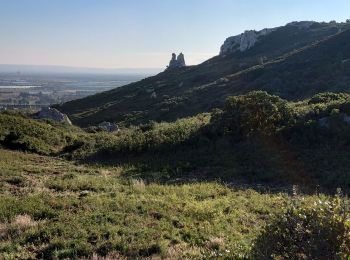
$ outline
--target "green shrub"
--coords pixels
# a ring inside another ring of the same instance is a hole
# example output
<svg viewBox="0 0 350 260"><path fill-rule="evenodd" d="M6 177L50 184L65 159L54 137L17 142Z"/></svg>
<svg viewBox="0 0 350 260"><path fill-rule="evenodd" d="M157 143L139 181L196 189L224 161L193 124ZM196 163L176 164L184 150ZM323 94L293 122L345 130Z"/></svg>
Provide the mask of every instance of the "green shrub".
<svg viewBox="0 0 350 260"><path fill-rule="evenodd" d="M334 101L344 102L345 100L349 100L349 94L342 93L338 93L326 92L324 93L320 93L315 95L310 99L309 104L328 103Z"/></svg>
<svg viewBox="0 0 350 260"><path fill-rule="evenodd" d="M12 114L0 113L0 145L6 148L31 152L48 155L56 152L60 150L65 146L69 144L70 140L73 140L72 135L72 131L78 131L76 128L52 122L39 121L24 117L23 115L17 114Z"/></svg>
<svg viewBox="0 0 350 260"><path fill-rule="evenodd" d="M270 95L266 92L262 91L256 91L240 96L232 96L227 99L223 116L223 123L227 132L240 136L248 136L255 133L259 133L265 135L270 135L274 134L276 130L289 120L291 116L291 112L287 105L287 101L282 99L277 96Z"/></svg>
<svg viewBox="0 0 350 260"><path fill-rule="evenodd" d="M349 259L350 255L350 221L349 200L338 195L332 199L322 198L320 197L310 201L295 201L282 215L278 215L256 240L253 250L253 258L258 259Z"/></svg>

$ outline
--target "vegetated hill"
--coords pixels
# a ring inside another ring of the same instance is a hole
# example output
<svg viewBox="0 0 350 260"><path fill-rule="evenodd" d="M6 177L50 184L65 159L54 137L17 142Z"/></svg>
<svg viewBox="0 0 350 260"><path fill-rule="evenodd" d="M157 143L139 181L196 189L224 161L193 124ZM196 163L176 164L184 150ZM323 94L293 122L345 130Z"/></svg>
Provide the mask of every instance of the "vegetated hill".
<svg viewBox="0 0 350 260"><path fill-rule="evenodd" d="M151 123L125 128L116 133L96 132L96 128L89 128L85 131L63 131L64 138L58 138L61 149L56 153L75 160L95 164L130 165L134 167L126 175L152 182L186 182L190 180L205 181L214 179L229 182L251 184L261 183L271 186L281 186L298 184L314 192L318 184L323 190L332 191L339 187L350 194L350 177L347 170L350 166L348 158L350 139L350 94L338 94L330 93L318 94L310 99L295 103L287 101L262 91L256 91L245 95L229 97L223 109L167 123ZM44 122L39 123L30 119L14 120L7 118L8 124L0 133L0 145L6 148L43 153L42 144L48 145L44 151L55 151L57 146L47 141L51 134L56 135L62 131L62 125L46 133L38 135L34 134L53 126ZM15 146L23 140L26 146ZM14 134L5 129L18 129ZM29 126L35 127L31 133ZM41 149L31 149L37 146Z"/></svg>
<svg viewBox="0 0 350 260"><path fill-rule="evenodd" d="M349 154L350 150L350 94L323 93L301 102L290 102L262 91L256 91L243 95L229 97L222 109L169 123L151 123L122 129L117 133L98 132L96 126L85 130L49 121L38 121L11 113L0 113L0 259L86 259L95 258L118 259L204 259L208 258L243 259L289 259L292 254L313 259L347 259L350 253L349 212L350 201L343 194L350 194ZM34 153L55 155L55 157L43 156ZM337 188L341 188L335 196L331 196ZM26 152L11 151L7 149L21 150Z"/></svg>
<svg viewBox="0 0 350 260"><path fill-rule="evenodd" d="M311 64L317 63L321 66L326 62L334 63L336 59L342 59L339 55L323 57L324 51L337 46L333 52L342 51L343 46L339 46L335 43L331 45L326 43L320 43L323 47L313 44L336 34L349 27L349 24L325 23L314 23L305 27L302 23L293 23L277 28L267 35L260 37L253 47L243 52L237 51L217 56L199 65L165 71L157 75L123 87L58 106L61 111L68 114L74 123L83 126L93 125L103 121L113 121L131 123L146 122L150 120L162 121L173 120L180 117L190 116L200 112L207 111L223 104L224 97L244 92L250 89L265 89L291 99L308 96L316 91L309 90L308 82L314 79L319 74L326 75L323 70L300 76L299 70L306 69ZM281 75L264 76L264 67L269 68L273 75L274 67L279 74L280 63L274 66L269 63L287 61L296 55L300 58L290 65ZM299 80L305 85L297 96L293 91L285 90L281 91L281 86L285 86L293 69L297 74L296 79L289 84L295 83L294 88L300 86ZM326 90L333 87L330 76L329 81L322 84L320 88ZM315 48L314 58L309 60L309 51L302 48ZM347 54L344 49L342 62L347 66L346 59ZM234 77L226 78L228 75L240 74ZM268 87L275 83L277 88ZM338 72L338 67L331 67ZM263 63L267 65L255 67ZM338 89L346 90L344 86ZM310 64L305 64L306 60Z"/></svg>
<svg viewBox="0 0 350 260"><path fill-rule="evenodd" d="M322 41L318 42L312 45L285 55L279 58L234 74L228 75L212 83L198 87L193 89L188 98L196 108L201 111L210 108L209 104L212 106L219 100L223 100L228 95L233 95L246 93L253 90L264 90L290 100L299 100L313 96L314 94L328 91L337 92L350 92L350 29ZM193 102L193 100L205 100L206 97L207 102ZM213 102L210 104L209 97Z"/></svg>

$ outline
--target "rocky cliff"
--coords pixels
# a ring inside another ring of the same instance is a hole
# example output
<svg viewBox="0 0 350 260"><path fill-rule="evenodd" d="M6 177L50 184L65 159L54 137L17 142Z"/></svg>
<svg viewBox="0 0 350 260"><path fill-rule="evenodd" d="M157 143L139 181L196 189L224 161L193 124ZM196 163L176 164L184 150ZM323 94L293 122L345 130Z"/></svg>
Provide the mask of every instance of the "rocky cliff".
<svg viewBox="0 0 350 260"><path fill-rule="evenodd" d="M239 35L230 37L226 39L223 45L221 46L220 55L223 55L234 52L239 51L243 52L253 47L259 39L260 37L265 36L272 32L276 30L278 28L273 28L269 29L264 29L260 31L250 30L251 31L246 31L243 33Z"/></svg>
<svg viewBox="0 0 350 260"><path fill-rule="evenodd" d="M312 25L319 24L313 21L299 21L297 22L293 22L289 23L285 26L273 28L268 28L258 31L252 30L248 30L241 34L240 35L232 36L226 39L223 45L221 46L220 55L230 54L238 51L243 52L253 47L262 37L267 35L281 28L293 27L299 30L309 30ZM334 26L337 26L336 22ZM329 23L330 25L333 23Z"/></svg>

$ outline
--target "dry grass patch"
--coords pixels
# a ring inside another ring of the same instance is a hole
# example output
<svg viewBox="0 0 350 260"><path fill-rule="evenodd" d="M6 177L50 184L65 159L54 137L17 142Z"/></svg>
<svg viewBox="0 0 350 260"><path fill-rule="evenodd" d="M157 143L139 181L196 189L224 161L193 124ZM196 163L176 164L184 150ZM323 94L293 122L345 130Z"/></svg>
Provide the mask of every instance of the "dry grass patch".
<svg viewBox="0 0 350 260"><path fill-rule="evenodd" d="M39 225L38 221L34 221L29 215L25 214L21 215L18 215L14 218L12 222L8 223L0 223L0 239L5 239L10 237L17 236L24 232L29 228Z"/></svg>
<svg viewBox="0 0 350 260"><path fill-rule="evenodd" d="M200 248L195 246L191 246L187 244L183 243L179 244L177 244L169 247L167 250L165 255L163 259L175 260L176 259L198 259L198 256L202 255L201 254L201 250Z"/></svg>
<svg viewBox="0 0 350 260"><path fill-rule="evenodd" d="M117 252L112 252L110 253L106 256L99 256L98 254L94 253L91 258L87 258L85 259L96 260L126 260L127 258L121 255Z"/></svg>
<svg viewBox="0 0 350 260"><path fill-rule="evenodd" d="M18 226L17 227L22 229L34 226L38 225L37 224L37 222L32 219L30 215L25 214L23 215L17 215L14 220L13 220L11 224L14 226Z"/></svg>
<svg viewBox="0 0 350 260"><path fill-rule="evenodd" d="M224 249L225 245L225 242L223 238L217 237L213 237L209 238L209 239L206 244L207 248L211 250L220 250Z"/></svg>
<svg viewBox="0 0 350 260"><path fill-rule="evenodd" d="M132 187L134 191L139 192L144 192L146 188L146 186L143 180L141 179L132 179L131 182Z"/></svg>

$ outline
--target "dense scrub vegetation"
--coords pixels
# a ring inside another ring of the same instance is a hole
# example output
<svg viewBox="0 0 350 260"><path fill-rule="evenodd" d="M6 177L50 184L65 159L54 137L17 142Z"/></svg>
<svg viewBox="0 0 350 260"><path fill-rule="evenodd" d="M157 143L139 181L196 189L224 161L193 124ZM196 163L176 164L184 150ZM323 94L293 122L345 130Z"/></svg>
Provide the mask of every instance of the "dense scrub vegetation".
<svg viewBox="0 0 350 260"><path fill-rule="evenodd" d="M245 183L264 183L270 185L284 185L299 184L314 190L318 187L325 190L333 191L340 186L347 193L350 188L350 176L346 173L349 166L348 157L350 138L349 134L350 94L319 93L310 99L295 103L259 91L228 98L223 110L215 109L212 113L200 114L195 117L180 119L172 123L159 123L153 122L121 129L118 133L95 132L83 131L73 127L34 121L17 116L5 115L0 116L7 123L2 124L1 143L5 148L18 149L45 154L61 155L74 160L90 163L117 165L129 164L138 167L132 174L149 181L166 182L176 179L179 181L217 179L228 182ZM22 146L14 146L20 142ZM15 132L16 138L12 137Z"/></svg>

